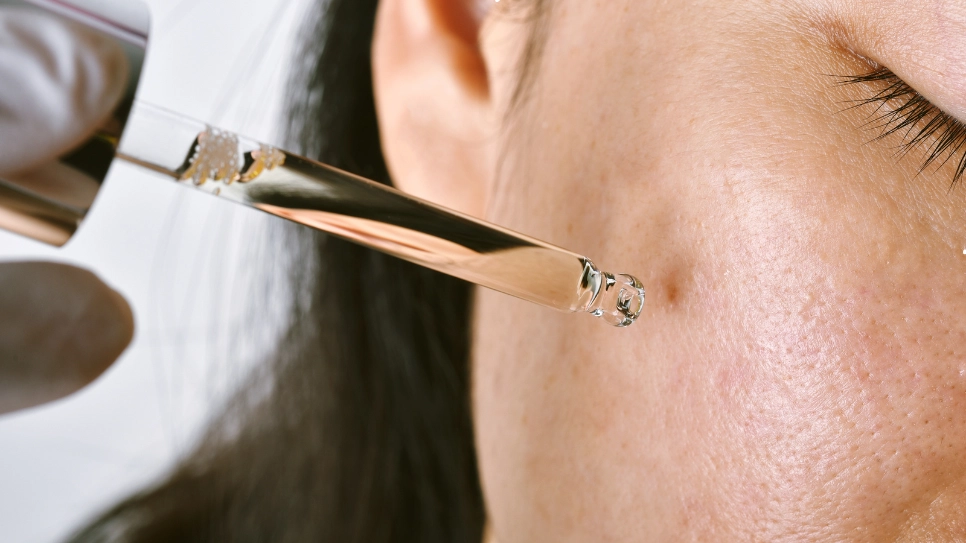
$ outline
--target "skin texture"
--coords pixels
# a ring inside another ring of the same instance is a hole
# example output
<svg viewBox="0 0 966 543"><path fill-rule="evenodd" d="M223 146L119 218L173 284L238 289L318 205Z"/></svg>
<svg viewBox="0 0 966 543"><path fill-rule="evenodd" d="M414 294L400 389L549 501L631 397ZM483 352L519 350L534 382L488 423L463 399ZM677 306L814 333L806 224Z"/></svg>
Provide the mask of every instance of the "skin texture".
<svg viewBox="0 0 966 543"><path fill-rule="evenodd" d="M386 0L381 8L374 53L377 97L389 166L402 188L590 256L606 270L635 272L649 291L639 324L618 331L588 317L559 314L491 292L478 292L474 331L473 402L481 473L493 542L703 541L959 541L966 535L966 188L951 189L953 163L919 172L923 151L896 157L901 135L873 142L872 107L849 109L850 103L882 90L874 84L838 85L835 76L867 74L873 62L886 66L945 110L964 119L966 5L961 2L702 0L555 1L544 16L545 46L526 99L509 112L521 51L533 28L532 18L515 16L513 1L488 10L441 0ZM432 17L442 9L478 14L476 40L443 17ZM439 156L448 145L469 168Z"/></svg>

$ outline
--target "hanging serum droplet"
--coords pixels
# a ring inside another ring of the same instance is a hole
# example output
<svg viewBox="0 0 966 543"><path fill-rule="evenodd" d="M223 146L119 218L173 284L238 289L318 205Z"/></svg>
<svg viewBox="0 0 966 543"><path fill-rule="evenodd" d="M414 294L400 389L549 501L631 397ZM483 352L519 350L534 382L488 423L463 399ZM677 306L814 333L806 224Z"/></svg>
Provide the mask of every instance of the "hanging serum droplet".
<svg viewBox="0 0 966 543"><path fill-rule="evenodd" d="M612 325L619 327L625 327L635 322L643 309L645 298L645 291L640 281L633 276L626 274L614 274L598 270L589 259L584 259L584 272L581 282L581 288L586 290L579 298L584 305L577 309L601 318Z"/></svg>

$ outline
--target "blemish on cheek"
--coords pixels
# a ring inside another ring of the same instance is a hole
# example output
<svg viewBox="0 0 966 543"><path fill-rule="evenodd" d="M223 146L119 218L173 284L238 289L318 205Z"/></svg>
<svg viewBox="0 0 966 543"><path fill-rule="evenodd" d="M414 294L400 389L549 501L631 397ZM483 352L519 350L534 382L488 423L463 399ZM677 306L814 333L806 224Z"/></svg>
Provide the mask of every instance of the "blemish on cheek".
<svg viewBox="0 0 966 543"><path fill-rule="evenodd" d="M657 277L651 280L656 285L655 292L657 298L663 301L664 306L668 309L677 309L688 303L689 290L694 288L696 268L694 263L690 262L688 257L678 254Z"/></svg>
<svg viewBox="0 0 966 543"><path fill-rule="evenodd" d="M678 300L679 294L679 289L677 281L671 281L666 287L666 302L668 306L675 306Z"/></svg>

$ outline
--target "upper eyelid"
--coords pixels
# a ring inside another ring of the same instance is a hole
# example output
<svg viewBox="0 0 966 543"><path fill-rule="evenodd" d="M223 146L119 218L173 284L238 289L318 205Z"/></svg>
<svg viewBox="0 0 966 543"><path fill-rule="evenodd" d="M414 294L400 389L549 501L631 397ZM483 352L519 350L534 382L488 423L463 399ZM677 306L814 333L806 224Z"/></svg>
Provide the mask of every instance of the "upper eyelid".
<svg viewBox="0 0 966 543"><path fill-rule="evenodd" d="M959 155L950 188L955 187L966 174L966 125L931 102L885 66L875 66L870 72L856 76L840 76L839 84L878 84L882 86L874 95L854 101L853 107L876 105L875 110L870 113L870 124L883 132L875 139L883 139L897 133L904 139L899 155L904 155L915 148L924 146L926 157L920 167L920 172L934 165L941 167L955 156Z"/></svg>

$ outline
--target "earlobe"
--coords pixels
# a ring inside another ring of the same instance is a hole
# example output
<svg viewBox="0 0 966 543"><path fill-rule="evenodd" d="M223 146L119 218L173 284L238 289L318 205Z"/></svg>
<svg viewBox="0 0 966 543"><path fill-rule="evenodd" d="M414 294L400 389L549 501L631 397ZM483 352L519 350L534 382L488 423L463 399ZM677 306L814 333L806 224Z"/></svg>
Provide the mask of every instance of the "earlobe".
<svg viewBox="0 0 966 543"><path fill-rule="evenodd" d="M486 63L480 45L479 34L489 3L478 0L382 0L378 14L373 47L373 78L383 149L394 183L404 191L472 215L481 216L485 208L487 188L491 175L494 120Z"/></svg>

